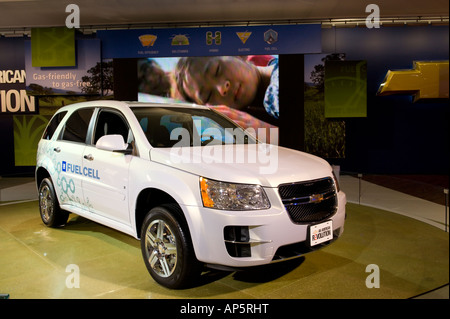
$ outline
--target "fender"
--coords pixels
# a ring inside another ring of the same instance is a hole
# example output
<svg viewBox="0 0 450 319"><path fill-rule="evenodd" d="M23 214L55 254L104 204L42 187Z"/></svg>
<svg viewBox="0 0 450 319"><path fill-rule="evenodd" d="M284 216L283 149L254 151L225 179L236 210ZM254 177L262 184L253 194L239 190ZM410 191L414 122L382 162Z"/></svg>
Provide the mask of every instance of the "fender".
<svg viewBox="0 0 450 319"><path fill-rule="evenodd" d="M190 231L192 232L197 219L193 216L186 213L184 206L202 206L202 202L200 196L199 179L197 175L192 174L164 165L158 163L150 162L148 160L136 158L132 163L130 167L130 192L129 196L130 200L129 204L130 218L133 227L138 235L136 220L134 215L137 208L137 200L142 191L150 188L159 190L171 196L182 209ZM174 190L174 185L176 185L176 193Z"/></svg>
<svg viewBox="0 0 450 319"><path fill-rule="evenodd" d="M57 164L55 156L53 149L54 145L53 141L46 140L42 140L38 145L37 154L37 160L35 174L37 186L39 189L39 179L37 174L39 169L45 169L53 180L57 173Z"/></svg>

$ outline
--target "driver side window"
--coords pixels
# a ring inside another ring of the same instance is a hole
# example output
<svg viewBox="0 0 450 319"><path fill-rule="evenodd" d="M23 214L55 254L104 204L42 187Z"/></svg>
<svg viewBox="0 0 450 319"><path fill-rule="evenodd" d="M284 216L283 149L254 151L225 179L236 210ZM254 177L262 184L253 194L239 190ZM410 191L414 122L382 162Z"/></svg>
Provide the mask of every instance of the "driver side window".
<svg viewBox="0 0 450 319"><path fill-rule="evenodd" d="M94 132L94 137L93 144L95 145L100 138L105 135L118 134L122 136L125 143L133 143L133 136L131 130L126 122L122 116L118 113L114 111L106 110L101 110L98 116L96 126Z"/></svg>

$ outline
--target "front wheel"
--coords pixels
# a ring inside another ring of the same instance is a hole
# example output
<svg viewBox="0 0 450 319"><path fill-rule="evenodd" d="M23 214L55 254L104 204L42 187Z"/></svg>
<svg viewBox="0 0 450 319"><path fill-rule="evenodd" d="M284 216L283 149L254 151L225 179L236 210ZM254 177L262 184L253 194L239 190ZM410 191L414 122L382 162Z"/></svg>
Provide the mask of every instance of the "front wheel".
<svg viewBox="0 0 450 319"><path fill-rule="evenodd" d="M202 266L200 262L196 259L187 227L184 223L180 222L174 217L176 212L180 213L179 207L173 205L169 205L154 208L148 213L144 221L141 233L141 248L143 257L147 268L154 280L165 287L174 289L185 288L193 283L200 274Z"/></svg>

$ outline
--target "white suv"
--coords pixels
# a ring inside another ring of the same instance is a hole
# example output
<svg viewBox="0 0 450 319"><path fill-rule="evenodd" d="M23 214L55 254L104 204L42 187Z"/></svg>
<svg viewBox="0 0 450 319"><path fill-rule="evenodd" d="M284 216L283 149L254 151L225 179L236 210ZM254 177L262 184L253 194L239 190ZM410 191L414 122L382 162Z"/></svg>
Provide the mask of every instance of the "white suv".
<svg viewBox="0 0 450 319"><path fill-rule="evenodd" d="M93 101L66 106L58 110L49 123L38 146L36 179L39 195L40 215L45 225L58 228L67 222L69 213L73 213L128 234L140 240L144 261L152 277L162 285L171 288L181 288L192 284L204 267L235 269L265 264L302 255L331 243L344 232L346 196L340 189L329 164L320 158L297 151L263 143L225 117L207 107L183 104L157 104L111 101Z"/></svg>

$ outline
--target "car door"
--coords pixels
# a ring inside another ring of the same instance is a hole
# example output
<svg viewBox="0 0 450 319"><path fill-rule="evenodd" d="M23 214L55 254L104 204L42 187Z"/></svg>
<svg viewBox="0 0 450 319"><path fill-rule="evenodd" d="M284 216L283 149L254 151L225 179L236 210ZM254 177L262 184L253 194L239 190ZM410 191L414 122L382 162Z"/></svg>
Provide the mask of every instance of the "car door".
<svg viewBox="0 0 450 319"><path fill-rule="evenodd" d="M69 116L62 129L57 139L52 145L52 150L56 166L56 171L53 177L55 189L58 194L61 205L71 205L86 209L86 204L84 200L82 185L82 179L83 175L82 168L82 155L86 147L86 141L88 129L94 109L92 108L82 108L75 111Z"/></svg>
<svg viewBox="0 0 450 319"><path fill-rule="evenodd" d="M92 134L92 142L84 149L83 156L83 182L84 200L92 206L92 212L94 213L121 223L129 225L130 221L128 202L128 185L129 183L128 172L133 156L117 152L98 149L95 145L99 138L105 135L116 134L123 136L125 142L131 143L133 138L128 124L123 115L116 110L110 109L100 109L98 113L95 125Z"/></svg>

